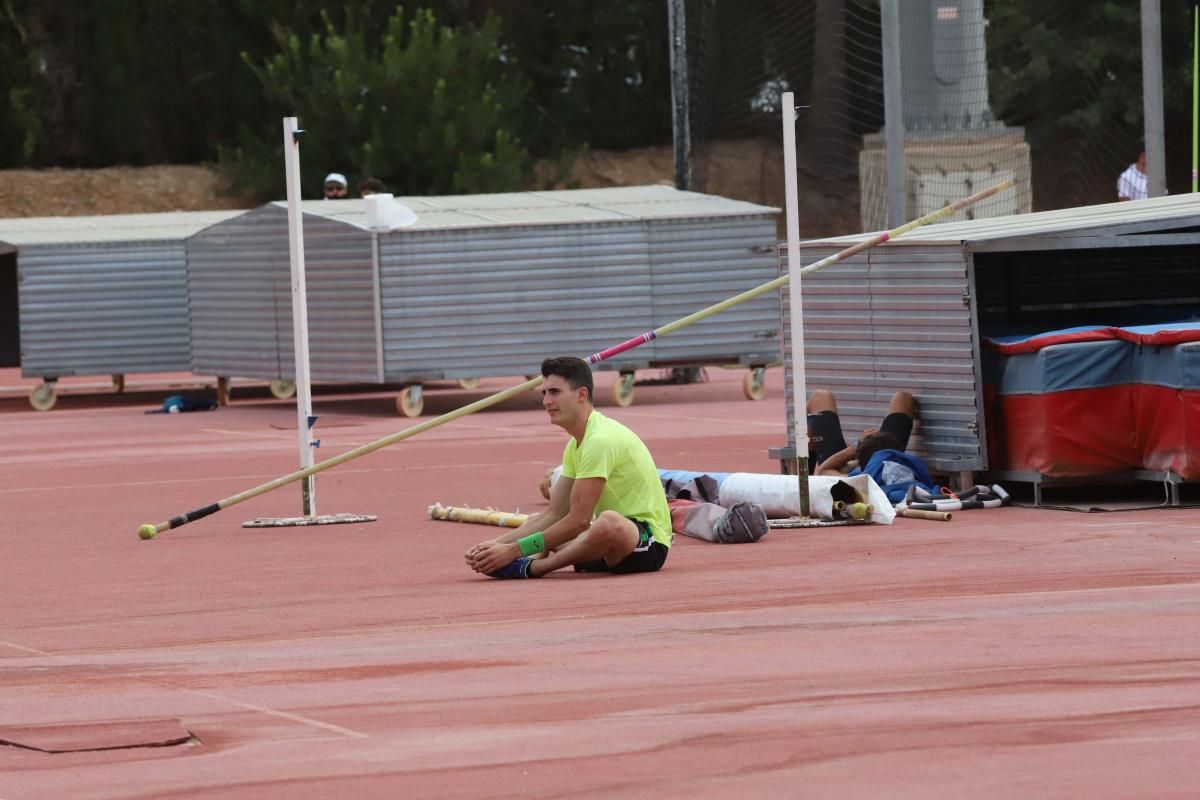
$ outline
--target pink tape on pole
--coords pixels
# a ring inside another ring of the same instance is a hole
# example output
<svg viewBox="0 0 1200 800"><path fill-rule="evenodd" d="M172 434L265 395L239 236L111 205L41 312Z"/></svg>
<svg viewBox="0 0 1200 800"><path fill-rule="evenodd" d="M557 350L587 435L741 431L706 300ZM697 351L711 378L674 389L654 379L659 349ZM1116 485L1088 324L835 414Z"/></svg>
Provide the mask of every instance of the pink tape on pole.
<svg viewBox="0 0 1200 800"><path fill-rule="evenodd" d="M656 335L654 331L649 331L615 346L591 355L587 360L589 364L595 364L655 339Z"/></svg>

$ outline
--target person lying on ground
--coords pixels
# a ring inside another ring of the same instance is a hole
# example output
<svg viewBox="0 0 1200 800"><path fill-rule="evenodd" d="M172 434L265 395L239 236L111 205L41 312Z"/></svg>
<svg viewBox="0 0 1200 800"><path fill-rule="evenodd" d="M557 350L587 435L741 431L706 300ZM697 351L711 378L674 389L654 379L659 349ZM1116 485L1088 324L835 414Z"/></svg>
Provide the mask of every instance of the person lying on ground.
<svg viewBox="0 0 1200 800"><path fill-rule="evenodd" d="M834 395L826 390L817 390L811 396L807 406L809 430L809 460L812 475L870 475L894 503L902 500L909 486L915 483L930 491L934 485L927 467L918 456L905 452L917 414L917 403L909 392L898 391L891 398L888 410L879 428L866 430L855 446L847 445L841 426Z"/></svg>
<svg viewBox="0 0 1200 800"><path fill-rule="evenodd" d="M667 477L660 477L671 516L673 532L713 543L733 543L756 542L769 532L769 525L765 511L761 505L745 501L725 507L711 499L717 497L717 483L709 476L698 474L694 480L681 484ZM547 470L539 484L540 493L547 501L563 470L561 465ZM696 489L702 485L707 487L707 491Z"/></svg>
<svg viewBox="0 0 1200 800"><path fill-rule="evenodd" d="M671 518L656 466L645 444L630 429L598 412L592 404L593 381L589 365L578 357L547 358L541 367L543 404L551 422L571 434L563 453L563 473L551 491L549 508L528 518L522 527L471 547L465 554L466 564L476 572L498 578L533 578L573 564L577 572L637 573L658 571L663 566L673 541Z"/></svg>

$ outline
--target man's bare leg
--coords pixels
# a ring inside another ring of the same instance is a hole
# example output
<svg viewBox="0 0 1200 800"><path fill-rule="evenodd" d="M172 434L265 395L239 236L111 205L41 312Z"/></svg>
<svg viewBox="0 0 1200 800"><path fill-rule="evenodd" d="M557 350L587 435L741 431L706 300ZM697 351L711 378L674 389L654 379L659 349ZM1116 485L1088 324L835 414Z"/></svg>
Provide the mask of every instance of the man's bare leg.
<svg viewBox="0 0 1200 800"><path fill-rule="evenodd" d="M915 419L917 414L917 404L913 395L906 391L897 391L892 397L890 401L887 414L901 413Z"/></svg>
<svg viewBox="0 0 1200 800"><path fill-rule="evenodd" d="M830 391L822 389L818 389L811 394L807 404L807 414L816 414L825 411L830 411L837 412L837 407L835 397Z"/></svg>
<svg viewBox="0 0 1200 800"><path fill-rule="evenodd" d="M564 546L532 562L529 567L530 575L538 577L566 566L603 559L610 566L617 564L634 551L638 544L640 536L637 526L631 521L612 511L604 511L589 528Z"/></svg>

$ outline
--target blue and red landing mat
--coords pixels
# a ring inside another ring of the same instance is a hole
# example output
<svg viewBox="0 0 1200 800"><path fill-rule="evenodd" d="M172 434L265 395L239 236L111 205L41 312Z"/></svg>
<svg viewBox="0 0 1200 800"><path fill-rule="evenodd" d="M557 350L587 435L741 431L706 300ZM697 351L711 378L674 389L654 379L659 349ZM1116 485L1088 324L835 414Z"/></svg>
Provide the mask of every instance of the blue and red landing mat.
<svg viewBox="0 0 1200 800"><path fill-rule="evenodd" d="M1119 327L1094 326L1063 329L1029 336L1010 336L987 339L983 357L989 464L994 469L1028 471L1054 477L1076 477L1139 469L1171 472L1186 480L1200 479L1200 321Z"/></svg>

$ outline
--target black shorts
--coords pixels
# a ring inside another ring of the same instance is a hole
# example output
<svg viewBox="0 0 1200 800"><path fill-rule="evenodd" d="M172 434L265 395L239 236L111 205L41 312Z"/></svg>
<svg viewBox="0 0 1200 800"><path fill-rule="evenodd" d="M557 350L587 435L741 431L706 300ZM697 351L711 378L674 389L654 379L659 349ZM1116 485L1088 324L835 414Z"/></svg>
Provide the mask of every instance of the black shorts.
<svg viewBox="0 0 1200 800"><path fill-rule="evenodd" d="M836 412L828 410L808 415L809 435L809 461L812 469L848 446L841 429L840 420ZM913 426L913 419L906 414L896 412L886 415L878 431L893 434L899 441L899 450L906 450Z"/></svg>
<svg viewBox="0 0 1200 800"><path fill-rule="evenodd" d="M631 574L658 571L664 564L670 549L653 538L647 523L636 519L629 519L637 526L639 533L639 541L634 551L617 564L612 566L602 559L595 561L576 564L574 568L576 572L608 572L614 574Z"/></svg>

